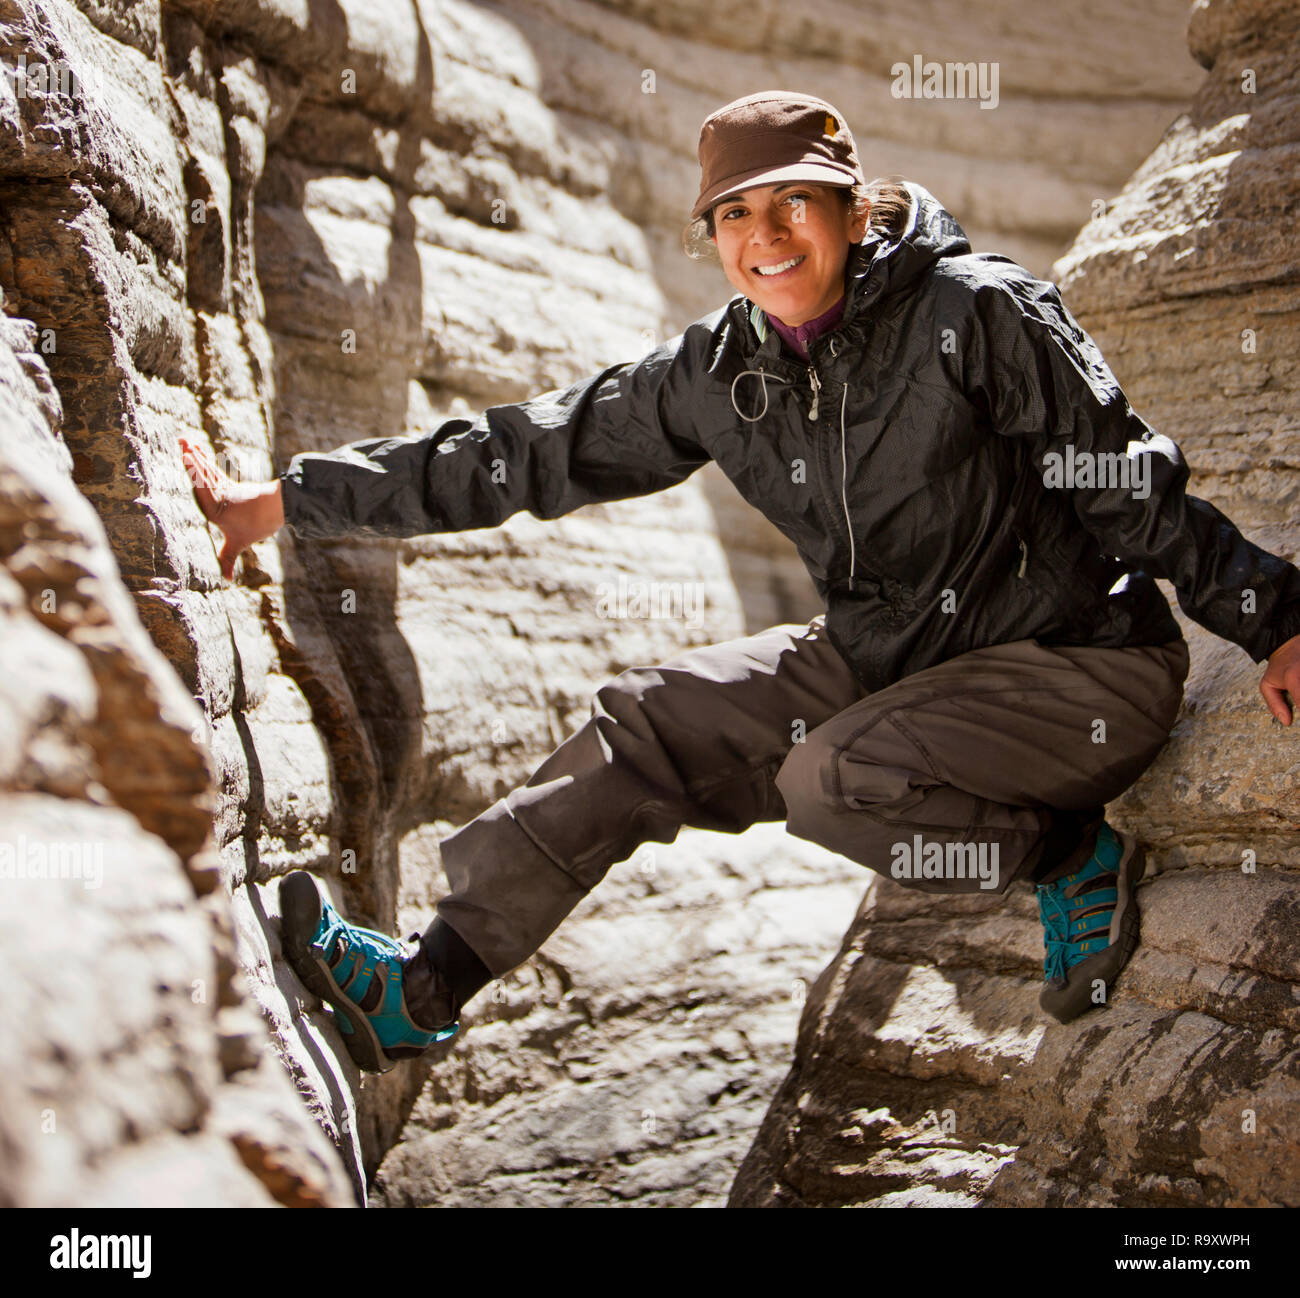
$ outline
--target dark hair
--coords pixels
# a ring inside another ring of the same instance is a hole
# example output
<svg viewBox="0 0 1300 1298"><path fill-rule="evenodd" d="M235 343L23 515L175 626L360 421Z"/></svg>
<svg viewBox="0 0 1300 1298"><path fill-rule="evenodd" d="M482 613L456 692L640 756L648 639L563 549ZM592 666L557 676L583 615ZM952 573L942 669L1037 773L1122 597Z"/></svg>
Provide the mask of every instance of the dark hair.
<svg viewBox="0 0 1300 1298"><path fill-rule="evenodd" d="M857 218L865 211L869 211L867 234L879 234L889 239L897 237L905 227L912 203L912 197L902 184L903 176L894 175L887 177L879 177L863 185L832 187L842 198L852 217ZM682 236L683 251L692 259L719 260L713 239L716 229L712 208L684 228Z"/></svg>

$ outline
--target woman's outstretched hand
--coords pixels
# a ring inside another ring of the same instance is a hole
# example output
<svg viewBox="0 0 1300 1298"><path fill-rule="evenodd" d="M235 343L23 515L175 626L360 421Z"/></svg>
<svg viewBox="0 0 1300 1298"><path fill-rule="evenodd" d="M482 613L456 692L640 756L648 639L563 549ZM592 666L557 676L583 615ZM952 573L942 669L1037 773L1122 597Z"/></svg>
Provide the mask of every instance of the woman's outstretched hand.
<svg viewBox="0 0 1300 1298"><path fill-rule="evenodd" d="M191 480L196 500L205 517L220 528L224 535L224 542L218 559L223 577L232 581L235 562L244 549L274 534L285 523L279 479L270 482L238 483L218 469L207 452L179 438L184 463Z"/></svg>
<svg viewBox="0 0 1300 1298"><path fill-rule="evenodd" d="M1292 708L1284 693L1289 692L1293 700L1300 699L1300 635L1285 642L1270 655L1265 673L1260 684L1260 691L1274 716L1284 725L1290 725L1292 721Z"/></svg>

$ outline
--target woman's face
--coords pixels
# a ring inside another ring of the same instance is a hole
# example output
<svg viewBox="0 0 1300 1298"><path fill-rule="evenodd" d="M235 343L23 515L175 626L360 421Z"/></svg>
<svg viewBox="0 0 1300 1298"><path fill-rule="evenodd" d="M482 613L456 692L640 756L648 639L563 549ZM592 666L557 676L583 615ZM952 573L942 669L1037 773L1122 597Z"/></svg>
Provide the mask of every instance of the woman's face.
<svg viewBox="0 0 1300 1298"><path fill-rule="evenodd" d="M788 182L751 189L717 203L713 208L716 245L729 283L765 311L790 326L798 326L828 311L844 293L843 272L850 244L860 242L866 231L867 215L852 220L842 196L833 187L803 182ZM795 258L798 264L772 276L762 275L760 268L780 266Z"/></svg>

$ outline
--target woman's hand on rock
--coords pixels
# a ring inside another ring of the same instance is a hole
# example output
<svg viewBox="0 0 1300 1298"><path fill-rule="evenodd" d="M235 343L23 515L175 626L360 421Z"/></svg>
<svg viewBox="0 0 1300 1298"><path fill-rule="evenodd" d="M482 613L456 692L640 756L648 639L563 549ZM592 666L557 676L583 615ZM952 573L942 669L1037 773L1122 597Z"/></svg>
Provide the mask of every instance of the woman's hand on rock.
<svg viewBox="0 0 1300 1298"><path fill-rule="evenodd" d="M285 523L279 481L240 484L219 470L206 451L179 438L184 463L191 480L196 500L204 516L222 531L225 540L218 558L223 578L232 581L235 562L243 550L275 533Z"/></svg>
<svg viewBox="0 0 1300 1298"><path fill-rule="evenodd" d="M1260 684L1260 691L1276 719L1284 725L1292 724L1292 707L1285 695L1289 692L1292 700L1300 699L1300 635L1285 642L1270 655L1265 673Z"/></svg>

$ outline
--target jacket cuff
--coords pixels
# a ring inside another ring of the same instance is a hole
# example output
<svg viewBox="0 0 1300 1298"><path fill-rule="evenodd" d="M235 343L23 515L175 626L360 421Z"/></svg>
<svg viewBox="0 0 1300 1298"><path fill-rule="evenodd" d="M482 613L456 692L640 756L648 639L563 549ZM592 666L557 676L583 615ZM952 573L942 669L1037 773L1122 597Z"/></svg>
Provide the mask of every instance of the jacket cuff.
<svg viewBox="0 0 1300 1298"><path fill-rule="evenodd" d="M1275 619L1269 637L1265 640L1266 650L1258 661L1264 661L1289 640L1300 635L1300 601L1286 607Z"/></svg>
<svg viewBox="0 0 1300 1298"><path fill-rule="evenodd" d="M285 523L299 539L322 539L336 534L329 525L329 515L313 502L291 469L278 477L281 491L281 502Z"/></svg>

